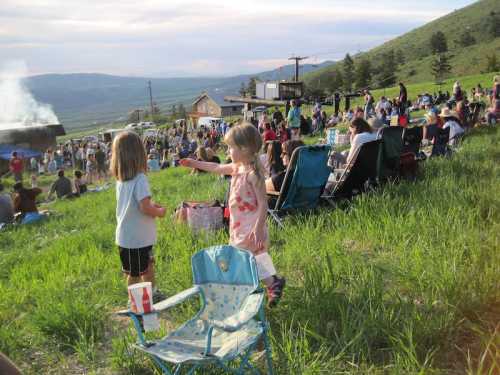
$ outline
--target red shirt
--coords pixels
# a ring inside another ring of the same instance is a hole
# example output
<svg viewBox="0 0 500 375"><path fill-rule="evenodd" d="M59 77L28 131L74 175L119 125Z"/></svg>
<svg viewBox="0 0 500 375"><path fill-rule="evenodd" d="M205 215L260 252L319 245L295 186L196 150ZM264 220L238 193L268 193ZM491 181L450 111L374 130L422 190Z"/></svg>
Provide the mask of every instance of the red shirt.
<svg viewBox="0 0 500 375"><path fill-rule="evenodd" d="M264 131L263 136L263 140L264 142L277 140L277 137L275 132L271 129L268 129Z"/></svg>
<svg viewBox="0 0 500 375"><path fill-rule="evenodd" d="M22 159L15 157L10 160L10 164L9 166L12 173L18 173L22 172L23 166L23 164Z"/></svg>

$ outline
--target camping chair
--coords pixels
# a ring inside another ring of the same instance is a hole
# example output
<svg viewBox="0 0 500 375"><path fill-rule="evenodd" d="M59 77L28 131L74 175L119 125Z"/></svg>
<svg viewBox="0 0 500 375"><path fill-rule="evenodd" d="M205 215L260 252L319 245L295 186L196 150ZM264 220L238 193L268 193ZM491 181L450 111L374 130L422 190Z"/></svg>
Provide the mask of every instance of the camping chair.
<svg viewBox="0 0 500 375"><path fill-rule="evenodd" d="M294 150L289 164L279 193L267 193L276 200L270 203L272 207L267 211L280 227L284 226L278 214L297 209L312 209L317 206L331 171L327 164L330 150L330 145L314 145L312 146L302 146Z"/></svg>
<svg viewBox="0 0 500 375"><path fill-rule="evenodd" d="M392 127L381 128L379 135L382 142L381 143L378 158L377 174L379 182L385 181L389 179L394 179L399 175L400 163L400 159L403 147L403 133L405 129L399 126L392 126Z"/></svg>
<svg viewBox="0 0 500 375"><path fill-rule="evenodd" d="M129 309L118 313L131 317L137 330L138 342L135 347L151 356L155 362L162 370L164 374L173 375L180 374L183 368L188 368L188 374L194 374L195 370L210 366L218 367L229 373L244 374L246 369L260 373L249 361L250 357L260 339L264 342L267 364L267 374L273 375L271 351L268 336L269 327L266 321L263 307L264 295L263 289L259 288L259 281L255 259L251 253L226 245L219 245L197 252L192 258L192 267L194 287L153 305L153 314L169 309L196 295L200 295L201 309L195 316L160 340L147 341L142 333L141 314L134 314ZM238 367L228 367L235 361Z"/></svg>
<svg viewBox="0 0 500 375"><path fill-rule="evenodd" d="M364 191L377 180L377 167L379 151L381 140L375 140L361 145L354 159L344 170L339 180L331 193L323 196L321 196L334 206L334 201L345 199L350 199L355 195Z"/></svg>
<svg viewBox="0 0 500 375"><path fill-rule="evenodd" d="M438 134L434 137L434 142L431 153L431 157L436 156L447 156L450 154L450 150L448 145L449 139L450 128L443 129L441 128L439 129L438 130Z"/></svg>
<svg viewBox="0 0 500 375"><path fill-rule="evenodd" d="M403 136L403 147L402 154L410 152L416 155L415 156L419 155L420 150L420 146L423 138L423 128L420 126L416 126L411 128L405 128Z"/></svg>
<svg viewBox="0 0 500 375"><path fill-rule="evenodd" d="M403 148L400 160L400 176L411 180L415 180L417 176L418 166L418 161L422 161L426 159L426 155L422 152L420 152L420 148L423 137L423 130L422 126L413 126L415 127L405 129L403 135Z"/></svg>

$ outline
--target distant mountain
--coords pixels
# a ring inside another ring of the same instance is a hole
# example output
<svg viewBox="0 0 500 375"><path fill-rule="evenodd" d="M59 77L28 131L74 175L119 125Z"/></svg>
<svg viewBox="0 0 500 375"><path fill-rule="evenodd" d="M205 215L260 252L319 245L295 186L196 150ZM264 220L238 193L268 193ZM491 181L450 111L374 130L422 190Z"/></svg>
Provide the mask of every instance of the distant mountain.
<svg viewBox="0 0 500 375"><path fill-rule="evenodd" d="M58 116L60 121L68 129L87 128L94 125L117 121L121 122L125 121L127 113L131 110L137 108L146 108L149 104L149 92L146 84L151 79L154 103L155 101L163 112L173 104L182 103L189 106L202 91L215 92L226 95L237 94L243 82L247 84L251 77L258 77L262 80L288 79L294 75L294 65L288 65L281 68L256 74L248 74L231 77L211 78L202 77L184 78L164 78L124 77L100 74L50 74L27 77L24 82L37 100L51 105ZM334 64L330 61L317 65L305 64L300 66L300 75Z"/></svg>
<svg viewBox="0 0 500 375"><path fill-rule="evenodd" d="M398 57L400 64L396 73L397 79L408 83L414 83L434 80L430 66L433 58L430 46L430 37L440 30L446 37L452 69L449 76L457 76L477 74L485 71L487 57L496 54L499 61L500 38L492 36L491 28L496 27L497 36L500 29L500 0L481 0L471 5L457 10L387 42L366 52L352 56L356 65L362 58L370 61L374 74L378 73L377 68L384 64L382 56L390 50L394 51ZM343 68L340 63L335 66L329 66L307 74L303 77L305 84L331 91L337 88L328 87L337 70ZM474 41L469 45L465 46L459 41L465 33Z"/></svg>

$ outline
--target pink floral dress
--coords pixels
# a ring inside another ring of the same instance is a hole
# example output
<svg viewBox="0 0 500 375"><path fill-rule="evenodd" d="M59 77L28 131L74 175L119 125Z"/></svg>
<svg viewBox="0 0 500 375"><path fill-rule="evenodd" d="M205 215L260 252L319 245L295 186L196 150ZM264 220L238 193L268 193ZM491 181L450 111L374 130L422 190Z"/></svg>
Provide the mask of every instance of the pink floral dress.
<svg viewBox="0 0 500 375"><path fill-rule="evenodd" d="M259 250L252 235L250 235L259 216L257 196L251 183L248 179L249 171L242 173L236 173L232 175L231 186L229 200L230 222L230 245L250 251L255 255L268 251L269 243L267 224L264 228L265 233L264 248Z"/></svg>

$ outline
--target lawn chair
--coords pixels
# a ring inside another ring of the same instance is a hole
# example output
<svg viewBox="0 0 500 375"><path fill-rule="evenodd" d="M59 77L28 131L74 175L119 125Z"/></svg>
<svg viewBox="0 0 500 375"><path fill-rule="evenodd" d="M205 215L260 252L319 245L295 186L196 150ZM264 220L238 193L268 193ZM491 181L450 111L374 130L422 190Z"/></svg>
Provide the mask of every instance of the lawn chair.
<svg viewBox="0 0 500 375"><path fill-rule="evenodd" d="M334 201L345 199L350 199L355 195L367 190L368 187L374 184L377 178L377 166L379 151L381 140L375 140L361 145L353 161L344 169L340 178L336 184L332 192L321 197L334 206Z"/></svg>
<svg viewBox="0 0 500 375"><path fill-rule="evenodd" d="M400 168L400 159L403 147L403 133L405 129L399 126L393 126L380 129L380 134L381 143L378 157L377 176L380 183L389 179L394 179L398 177Z"/></svg>
<svg viewBox="0 0 500 375"><path fill-rule="evenodd" d="M410 152L418 156L420 151L420 147L423 137L423 128L420 126L416 126L411 128L405 128L403 136L403 147L402 154Z"/></svg>
<svg viewBox="0 0 500 375"><path fill-rule="evenodd" d="M317 207L331 171L327 164L330 150L330 146L327 145L299 146L293 153L287 169L285 177L279 193L269 193L271 198L275 198L271 203L268 211L270 215L280 227L284 227L279 215L291 210L310 209Z"/></svg>
<svg viewBox="0 0 500 375"><path fill-rule="evenodd" d="M200 296L202 308L194 317L162 339L154 341L147 341L142 333L141 314L134 314L129 309L118 313L132 318L138 335L138 342L135 347L151 356L164 373L170 375L180 374L183 369L188 369L188 374L193 374L196 370L210 366L222 368L226 372L243 375L247 369L255 373L260 373L249 361L251 353L255 350L258 341L262 339L265 347L267 366L267 374L273 375L271 351L268 336L268 324L265 318L263 305L264 297L263 289L259 288L259 280L254 256L249 252L226 245L219 245L197 252L192 258L192 266L194 287L153 305L153 313L169 309L196 295ZM236 363L237 367L229 367L229 363Z"/></svg>
<svg viewBox="0 0 500 375"><path fill-rule="evenodd" d="M437 135L435 136L433 145L431 153L431 157L438 156L449 156L451 151L448 145L449 140L450 128L444 129L440 128Z"/></svg>
<svg viewBox="0 0 500 375"><path fill-rule="evenodd" d="M414 126L414 127L405 129L403 136L403 148L400 160L400 176L409 180L415 180L417 176L418 166L418 162L426 159L426 155L422 152L420 152L420 148L423 137L423 130L422 126Z"/></svg>

